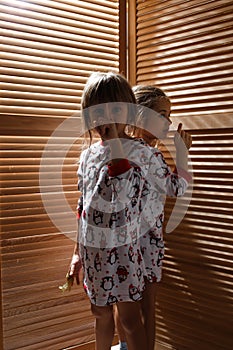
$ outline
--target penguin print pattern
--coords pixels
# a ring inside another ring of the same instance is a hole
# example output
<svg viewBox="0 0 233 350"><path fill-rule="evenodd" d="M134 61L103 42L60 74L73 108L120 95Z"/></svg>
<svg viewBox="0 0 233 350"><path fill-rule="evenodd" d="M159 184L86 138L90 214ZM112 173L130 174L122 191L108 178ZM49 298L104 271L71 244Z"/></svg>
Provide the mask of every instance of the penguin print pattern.
<svg viewBox="0 0 233 350"><path fill-rule="evenodd" d="M120 175L110 176L108 170L108 165L110 154L109 147L100 142L93 144L81 154L80 164L78 172L79 186L82 196L78 204L79 220L79 244L84 273L84 287L92 303L99 306L110 305L117 302L134 301L140 300L145 287L145 277L150 281L159 281L161 277L161 269L164 252L164 248L162 232L164 199L167 193L176 195L185 191L187 186L187 181L173 174L165 162L159 150L154 151L140 139L134 139L123 143L124 150L131 167Z"/></svg>

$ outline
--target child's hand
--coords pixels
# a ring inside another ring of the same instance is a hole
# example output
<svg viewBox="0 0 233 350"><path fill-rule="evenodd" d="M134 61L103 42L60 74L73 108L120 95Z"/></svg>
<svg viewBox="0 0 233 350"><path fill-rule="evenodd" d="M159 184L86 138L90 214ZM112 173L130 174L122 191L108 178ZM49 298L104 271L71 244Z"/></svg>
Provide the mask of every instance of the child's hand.
<svg viewBox="0 0 233 350"><path fill-rule="evenodd" d="M82 267L81 260L79 254L74 253L72 259L70 266L69 273L68 271L69 276L75 278L78 285L79 283L80 285L80 274Z"/></svg>
<svg viewBox="0 0 233 350"><path fill-rule="evenodd" d="M191 146L192 144L192 137L189 133L182 130L182 124L181 122L178 126L177 131L175 134L174 142L177 150L178 152L182 150L184 150L184 145L187 151Z"/></svg>
<svg viewBox="0 0 233 350"><path fill-rule="evenodd" d="M96 127L96 129L100 136L103 141L114 139L119 137L118 136L116 125L113 123L110 124L106 124L99 126Z"/></svg>
<svg viewBox="0 0 233 350"><path fill-rule="evenodd" d="M73 286L73 282L74 280L73 276L69 276L69 273L67 273L66 278L66 282L61 286L59 286L59 288L62 292L69 291L70 291L72 286Z"/></svg>
<svg viewBox="0 0 233 350"><path fill-rule="evenodd" d="M78 285L79 283L80 285L80 274L82 267L80 258L78 254L73 254L73 255L69 270L66 276L66 282L64 285L60 286L59 285L59 289L63 291L63 292L68 291L70 291L72 286L73 286L74 280L75 278Z"/></svg>

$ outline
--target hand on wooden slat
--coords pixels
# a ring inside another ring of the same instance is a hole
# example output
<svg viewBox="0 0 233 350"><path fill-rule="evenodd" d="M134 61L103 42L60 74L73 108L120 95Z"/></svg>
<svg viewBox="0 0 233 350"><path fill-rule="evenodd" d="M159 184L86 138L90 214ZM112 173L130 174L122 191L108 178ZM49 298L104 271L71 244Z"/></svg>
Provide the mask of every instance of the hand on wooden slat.
<svg viewBox="0 0 233 350"><path fill-rule="evenodd" d="M187 132L183 130L182 129L182 124L181 122L178 126L177 131L175 134L174 142L176 147L177 151L181 151L179 150L185 147L183 146L185 146L187 150L191 147L192 143L192 136Z"/></svg>

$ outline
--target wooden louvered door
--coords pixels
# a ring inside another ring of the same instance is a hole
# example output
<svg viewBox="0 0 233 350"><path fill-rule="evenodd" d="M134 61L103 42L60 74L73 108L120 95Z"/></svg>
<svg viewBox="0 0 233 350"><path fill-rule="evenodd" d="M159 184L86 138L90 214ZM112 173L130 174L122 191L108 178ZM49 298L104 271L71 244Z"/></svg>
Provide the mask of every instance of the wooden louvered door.
<svg viewBox="0 0 233 350"><path fill-rule="evenodd" d="M93 70L100 70L124 71L124 67L119 60L125 61L124 52L120 53L119 41L125 42L119 30L119 21L121 8L118 1L78 1L68 0L60 1L20 0L10 1L4 0L0 2L1 23L1 104L0 108L1 130L1 291L2 298L1 337L0 344L4 350L31 350L36 349L57 350L85 343L94 339L93 320L89 308L89 303L81 286L68 293L63 295L57 287L65 282L65 278L74 245L71 237L75 237L75 210L78 197L76 182L77 161L81 150L81 127L78 113L82 91L87 78Z"/></svg>
<svg viewBox="0 0 233 350"><path fill-rule="evenodd" d="M181 121L185 129L189 130L193 137L193 145L190 151L190 165L193 169L194 180L190 201L185 217L173 232L165 233L166 251L163 282L160 286L157 307L157 341L178 350L211 350L215 349L232 350L232 282L233 196L232 192L233 184L233 105L232 101L233 91L233 23L232 18L233 4L232 0L197 1L165 0L139 0L130 2L131 20L135 19L135 26L131 23L130 30L136 30L136 37L130 32L132 54L130 67L137 67L129 73L133 84L154 84L165 90L172 102L173 131ZM176 201L168 199L166 205L167 219L172 212ZM186 211L188 198L184 198L180 208Z"/></svg>

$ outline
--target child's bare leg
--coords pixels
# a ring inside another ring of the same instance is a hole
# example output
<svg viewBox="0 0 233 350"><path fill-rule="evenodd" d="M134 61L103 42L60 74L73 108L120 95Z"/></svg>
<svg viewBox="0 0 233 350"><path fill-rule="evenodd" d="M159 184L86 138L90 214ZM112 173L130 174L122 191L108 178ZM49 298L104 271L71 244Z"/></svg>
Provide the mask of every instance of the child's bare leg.
<svg viewBox="0 0 233 350"><path fill-rule="evenodd" d="M118 311L117 306L114 310L115 326L116 326L119 342L121 345L122 348L124 344L124 347L126 347L126 337L124 329L121 324L118 313Z"/></svg>
<svg viewBox="0 0 233 350"><path fill-rule="evenodd" d="M142 322L141 311L141 307L140 302L118 302L117 306L119 317L119 319L124 330L126 335L127 341L128 350L138 350L147 349L145 329Z"/></svg>
<svg viewBox="0 0 233 350"><path fill-rule="evenodd" d="M156 323L155 314L155 308L156 296L158 285L158 283L147 283L146 286L145 290L143 293L143 297L141 301L142 315L144 320L144 324L147 340L147 350L154 350L155 346Z"/></svg>
<svg viewBox="0 0 233 350"><path fill-rule="evenodd" d="M95 317L95 329L96 341L96 345L95 349L98 350L110 350L114 336L115 326L113 314L113 308L110 306L97 306L93 304L91 304L91 309L92 313Z"/></svg>

